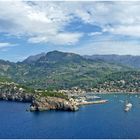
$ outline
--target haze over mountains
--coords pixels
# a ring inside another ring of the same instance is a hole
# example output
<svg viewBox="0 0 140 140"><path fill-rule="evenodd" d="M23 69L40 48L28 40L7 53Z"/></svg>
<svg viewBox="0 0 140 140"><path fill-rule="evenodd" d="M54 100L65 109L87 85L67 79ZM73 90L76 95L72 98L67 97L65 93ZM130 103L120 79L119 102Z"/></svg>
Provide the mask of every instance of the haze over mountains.
<svg viewBox="0 0 140 140"><path fill-rule="evenodd" d="M123 77L123 79L126 79L123 74L125 73L130 80L131 76L128 76L132 74L132 75L134 82L137 76L139 76L139 69L140 65L139 63L140 57L136 56L128 56L110 55L106 55L82 56L72 53L68 53L57 51L51 51L53 52L44 53L38 54L40 55L31 56L26 59L22 62L14 63L2 60L0 62L0 76L2 77L6 77L10 79L15 82L34 88L40 88L47 89L45 88L54 89L58 89L71 88L76 86L80 88L91 88L97 86L98 82L104 82L103 78L104 79L108 81L111 77L115 76L118 81L118 77ZM113 73L118 73L113 75L112 76Z"/></svg>
<svg viewBox="0 0 140 140"><path fill-rule="evenodd" d="M131 67L140 68L140 56L126 55L119 55L115 54L105 55L100 55L96 54L98 55L94 54L96 55L85 55L82 57L95 61L103 61L111 63L121 64L130 66ZM39 59L40 59L40 57L44 56L47 54L43 52L43 53L38 54L36 55L30 56L26 59L22 62L24 62L28 63L29 62L33 62ZM55 52L54 50L53 52Z"/></svg>
<svg viewBox="0 0 140 140"><path fill-rule="evenodd" d="M102 60L106 62L112 63L116 63L126 65L137 68L140 68L140 56L125 55L117 55L113 54L115 55L90 55L92 56L88 55L84 56L86 58L93 60L93 61L98 60Z"/></svg>

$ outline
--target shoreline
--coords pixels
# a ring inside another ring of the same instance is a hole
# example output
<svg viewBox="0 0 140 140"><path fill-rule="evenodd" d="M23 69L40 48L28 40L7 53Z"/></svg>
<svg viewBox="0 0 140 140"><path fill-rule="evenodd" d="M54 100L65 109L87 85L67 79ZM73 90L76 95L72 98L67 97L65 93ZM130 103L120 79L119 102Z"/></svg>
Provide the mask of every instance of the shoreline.
<svg viewBox="0 0 140 140"><path fill-rule="evenodd" d="M73 98L76 97L78 97L83 96L83 97L87 95L88 97L88 93L92 95L90 96L99 95L123 95L121 94L128 95L126 94L133 95L139 95L140 93L140 92L91 92L87 91L89 92L75 93L67 93L68 96L68 94L72 97L68 99L67 100L59 97L48 97L50 96L44 97L40 97L38 98L34 96L31 94L22 92L11 94L4 94L6 93L1 94L0 102L1 101L10 101L15 102L30 103L30 108L26 110L35 111L39 111L56 110L73 111L77 111L81 105L96 104L102 104L108 102L108 100L104 100L104 99L96 101L88 101L86 102L81 100L77 101ZM78 98L76 99L78 100Z"/></svg>
<svg viewBox="0 0 140 140"><path fill-rule="evenodd" d="M96 94L140 94L140 92L121 92L123 91L117 92L99 92L87 91L83 92L85 93L81 92L83 93L76 92L70 93L72 92L68 93L65 93L66 95L71 94L75 94L80 95L89 93Z"/></svg>
<svg viewBox="0 0 140 140"><path fill-rule="evenodd" d="M87 93L100 94L140 94L140 92L87 92Z"/></svg>

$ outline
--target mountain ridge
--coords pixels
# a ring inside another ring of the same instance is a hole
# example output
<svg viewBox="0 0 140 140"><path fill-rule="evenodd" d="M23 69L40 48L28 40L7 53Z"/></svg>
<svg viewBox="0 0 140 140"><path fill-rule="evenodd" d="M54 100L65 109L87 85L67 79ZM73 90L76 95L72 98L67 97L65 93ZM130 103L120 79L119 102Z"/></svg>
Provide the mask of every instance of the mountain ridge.
<svg viewBox="0 0 140 140"><path fill-rule="evenodd" d="M88 58L84 58L84 57L74 53L70 53L57 51L53 51L46 53L41 54L43 55L32 56L27 58L28 61L23 61L19 63L15 63L9 62L0 64L2 66L0 69L0 76L2 77L6 77L13 80L13 81L26 86L37 89L39 88L44 89L62 89L76 87L76 86L80 88L88 88L93 87L99 82L97 81L101 81L104 76L109 75L115 72L133 71L137 69L135 69L129 66L124 65L120 64L106 62L103 60L95 59L97 60L92 60Z"/></svg>
<svg viewBox="0 0 140 140"><path fill-rule="evenodd" d="M95 60L102 60L106 62L112 63L121 64L129 66L136 68L140 68L140 62L139 64L140 60L140 56L126 55L119 55L113 54L111 55L85 55L84 57L86 58L94 61Z"/></svg>

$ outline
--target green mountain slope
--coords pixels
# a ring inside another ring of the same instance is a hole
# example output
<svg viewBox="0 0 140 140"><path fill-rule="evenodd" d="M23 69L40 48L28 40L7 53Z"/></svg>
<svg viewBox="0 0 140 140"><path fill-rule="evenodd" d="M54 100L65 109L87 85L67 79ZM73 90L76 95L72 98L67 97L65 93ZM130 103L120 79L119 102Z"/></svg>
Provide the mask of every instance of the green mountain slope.
<svg viewBox="0 0 140 140"><path fill-rule="evenodd" d="M74 87L76 86L82 88L89 88L95 86L98 81L103 77L114 72L133 70L133 69L126 66L121 65L117 64L109 63L99 60L95 61L89 60L79 55L71 53L66 53L57 51L53 51L48 53L47 54L40 57L34 61L22 62L14 64L13 63L7 66L7 64L1 69L5 72L0 73L0 75L5 76L6 76L16 82L33 88L40 88L47 89L45 88L54 89L61 89Z"/></svg>
<svg viewBox="0 0 140 140"><path fill-rule="evenodd" d="M140 92L140 71L126 71L124 72L118 72L112 73L101 78L96 85L93 90L99 92L99 91L104 92Z"/></svg>

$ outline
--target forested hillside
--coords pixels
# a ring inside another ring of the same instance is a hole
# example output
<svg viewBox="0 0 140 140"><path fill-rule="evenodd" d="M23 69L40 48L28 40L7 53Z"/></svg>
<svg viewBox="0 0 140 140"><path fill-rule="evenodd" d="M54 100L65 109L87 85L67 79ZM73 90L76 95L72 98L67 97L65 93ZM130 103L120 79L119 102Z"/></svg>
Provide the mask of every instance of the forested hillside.
<svg viewBox="0 0 140 140"><path fill-rule="evenodd" d="M108 82L111 77L114 81L117 81L119 77L121 81L122 80L128 79L130 82L134 82L137 77L139 77L139 71L139 70L129 66L116 63L110 63L103 60L98 59L94 60L90 60L79 55L72 53L66 53L57 51L53 51L46 54L45 53L27 58L24 62L13 63L6 61L1 60L0 63L0 74L1 78L3 76L8 78L17 83L36 89L69 89L73 87L77 87L85 89L88 89L97 87L101 81L104 81L105 76ZM131 73L132 76L128 78L129 74L125 74L125 72ZM130 81L132 77L133 77L134 81ZM137 72L138 74L137 76L135 76Z"/></svg>

